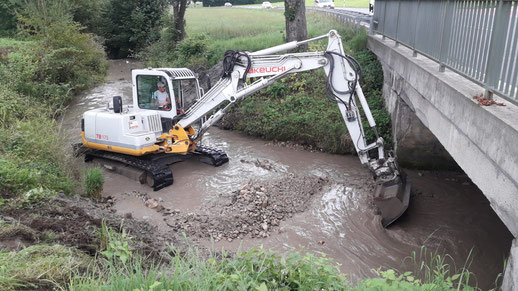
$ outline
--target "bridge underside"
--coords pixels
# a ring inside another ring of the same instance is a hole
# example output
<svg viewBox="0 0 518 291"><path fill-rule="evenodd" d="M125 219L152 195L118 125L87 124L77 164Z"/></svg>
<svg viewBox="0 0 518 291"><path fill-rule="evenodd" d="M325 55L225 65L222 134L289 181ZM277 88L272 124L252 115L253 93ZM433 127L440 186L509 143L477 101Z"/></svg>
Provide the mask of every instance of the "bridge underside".
<svg viewBox="0 0 518 291"><path fill-rule="evenodd" d="M484 88L455 73L448 71L442 73L438 71L439 64L423 56L412 57L413 51L401 45L396 47L394 41L375 36L369 36L368 47L375 53L382 64L384 73L384 84L383 93L387 107L392 116L396 148L405 146L404 138L410 133L419 131L420 125L428 128L435 138L430 138L423 134L412 140L424 145L431 141L423 150L407 151L410 155L409 160L417 160L421 156L423 161L435 159L441 163L448 161L449 156L441 153L441 146L433 143L436 138L449 154L480 189L488 199L496 212L515 238L505 282L509 287L518 285L518 244L516 239L518 235L518 106L501 99L505 106L481 106L472 98L484 92ZM406 119L416 117L420 121L418 126Z"/></svg>

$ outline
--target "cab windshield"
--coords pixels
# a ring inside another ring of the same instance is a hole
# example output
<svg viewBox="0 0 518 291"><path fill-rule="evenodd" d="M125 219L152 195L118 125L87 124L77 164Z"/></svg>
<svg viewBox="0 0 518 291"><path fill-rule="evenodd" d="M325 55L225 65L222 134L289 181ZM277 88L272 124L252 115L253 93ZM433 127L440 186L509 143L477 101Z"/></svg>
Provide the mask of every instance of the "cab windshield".
<svg viewBox="0 0 518 291"><path fill-rule="evenodd" d="M138 105L140 109L163 110L170 111L172 107L171 100L175 100L174 96L174 92L169 90L167 82L164 77L159 76L147 75L137 75L137 95ZM170 92L173 92L173 96L169 96Z"/></svg>

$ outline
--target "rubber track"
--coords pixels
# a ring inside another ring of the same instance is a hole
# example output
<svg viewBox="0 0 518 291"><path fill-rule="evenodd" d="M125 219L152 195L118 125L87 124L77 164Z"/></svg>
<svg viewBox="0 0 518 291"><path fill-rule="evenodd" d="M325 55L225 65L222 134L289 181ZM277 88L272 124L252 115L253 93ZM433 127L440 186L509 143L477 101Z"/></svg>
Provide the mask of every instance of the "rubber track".
<svg viewBox="0 0 518 291"><path fill-rule="evenodd" d="M195 150L193 154L199 156L199 160L204 163L212 165L216 167L218 167L228 162L229 160L227 154L223 151L218 149L200 145L198 145Z"/></svg>
<svg viewBox="0 0 518 291"><path fill-rule="evenodd" d="M143 170L152 176L153 182L153 190L156 191L173 184L174 180L173 175L168 163L158 162L158 163L154 160L140 157L136 157L132 156L109 152L94 150L85 152L85 162L90 161L95 158L100 158L120 162L126 165Z"/></svg>
<svg viewBox="0 0 518 291"><path fill-rule="evenodd" d="M153 180L153 190L156 191L173 184L174 181L172 172L168 165L185 160L193 155L198 157L201 162L218 167L228 162L229 160L225 152L221 150L205 146L198 145L193 153L186 155L160 154L143 156L139 157L104 151L88 149L81 144L73 145L76 156L84 154L86 163L96 158L106 159L119 162L132 167L143 170L152 176Z"/></svg>

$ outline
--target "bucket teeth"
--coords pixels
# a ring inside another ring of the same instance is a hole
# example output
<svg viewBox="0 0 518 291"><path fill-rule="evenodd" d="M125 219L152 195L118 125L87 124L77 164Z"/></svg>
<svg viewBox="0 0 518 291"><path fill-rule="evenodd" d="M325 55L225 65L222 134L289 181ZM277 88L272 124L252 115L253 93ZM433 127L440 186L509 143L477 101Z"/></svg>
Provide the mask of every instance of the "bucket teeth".
<svg viewBox="0 0 518 291"><path fill-rule="evenodd" d="M383 227L387 227L402 215L406 210L408 208L411 188L410 182L404 174L402 174L394 180L378 184L376 187L374 195L374 203L378 208L381 214Z"/></svg>

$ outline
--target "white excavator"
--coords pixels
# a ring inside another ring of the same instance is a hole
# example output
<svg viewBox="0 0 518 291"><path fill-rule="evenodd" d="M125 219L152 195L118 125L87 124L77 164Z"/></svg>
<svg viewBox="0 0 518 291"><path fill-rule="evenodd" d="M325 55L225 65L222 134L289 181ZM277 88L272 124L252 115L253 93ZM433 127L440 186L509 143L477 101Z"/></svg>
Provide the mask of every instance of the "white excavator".
<svg viewBox="0 0 518 291"><path fill-rule="evenodd" d="M122 106L121 96L114 96L112 106L86 111L82 120L82 140L85 150L85 161L96 159L105 159L117 162L125 167L129 166L143 170L146 174L141 183L147 182L155 191L174 183L169 165L194 156L199 158L201 162L219 166L229 161L224 151L202 146L201 139L207 129L220 120L234 103L268 86L289 74L323 68L327 77L327 95L339 108L360 160L372 173L377 184L373 200L381 212L383 226L387 226L398 218L409 207L410 185L397 165L395 158L385 154L383 139L378 136L375 122L361 88L359 80L361 68L357 61L345 54L340 36L334 29L327 34L303 41L295 41L255 52L226 51L223 62L223 73L221 79L205 93L199 84L197 77L191 70L184 68L153 68L132 70L133 105ZM299 46L328 38L327 51L275 54L295 49ZM360 108L378 139L368 144L362 127ZM194 103L184 112L184 94L188 91L196 95Z"/></svg>

